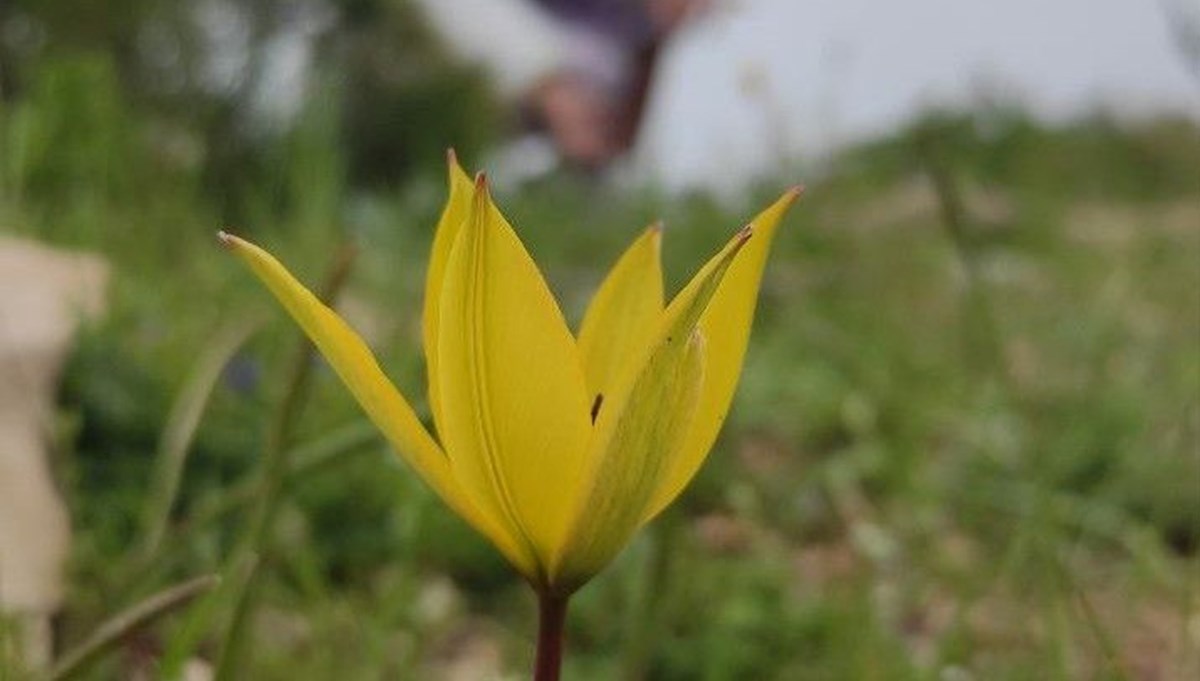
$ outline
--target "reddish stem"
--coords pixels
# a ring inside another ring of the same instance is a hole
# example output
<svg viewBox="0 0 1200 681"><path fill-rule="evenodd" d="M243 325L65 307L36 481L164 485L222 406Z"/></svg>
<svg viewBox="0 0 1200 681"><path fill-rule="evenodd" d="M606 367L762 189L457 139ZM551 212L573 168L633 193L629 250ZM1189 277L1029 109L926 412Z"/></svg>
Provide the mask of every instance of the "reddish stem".
<svg viewBox="0 0 1200 681"><path fill-rule="evenodd" d="M539 593L539 628L534 676L534 681L559 681L561 668L564 639L564 627L568 601L568 597L545 593Z"/></svg>

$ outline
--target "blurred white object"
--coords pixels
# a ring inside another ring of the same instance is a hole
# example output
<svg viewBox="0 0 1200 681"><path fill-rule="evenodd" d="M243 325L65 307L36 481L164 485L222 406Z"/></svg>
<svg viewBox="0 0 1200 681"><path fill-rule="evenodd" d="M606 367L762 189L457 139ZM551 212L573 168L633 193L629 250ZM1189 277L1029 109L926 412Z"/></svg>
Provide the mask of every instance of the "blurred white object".
<svg viewBox="0 0 1200 681"><path fill-rule="evenodd" d="M533 4L524 0L417 0L434 29L457 53L487 69L494 85L504 96L516 99L561 65L567 53L569 36L555 21Z"/></svg>
<svg viewBox="0 0 1200 681"><path fill-rule="evenodd" d="M561 159L552 141L543 135L533 134L525 134L502 146L484 160L482 166L490 172L489 180L498 191L503 192L514 191L525 183L543 177L558 168Z"/></svg>
<svg viewBox="0 0 1200 681"><path fill-rule="evenodd" d="M873 0L742 0L717 3L719 10L681 33L665 54L636 155L669 187L707 186L734 190L761 172L778 172L782 160L823 155L865 138L886 133L934 105L970 106L981 100L1011 99L1044 120L1061 121L1101 108L1122 116L1141 116L1162 112L1182 113L1200 121L1200 88L1189 71L1187 51L1179 45L1181 23L1195 17L1196 0L912 0L898 4ZM566 58L567 35L531 3L520 0L420 0L438 30L456 51L487 66L505 92L518 92Z"/></svg>
<svg viewBox="0 0 1200 681"><path fill-rule="evenodd" d="M747 0L680 37L666 60L643 138L646 157L653 161L658 176L672 186L741 184L756 172L777 171L781 153L810 158L891 130L933 106L969 107L986 100L1020 104L1041 120L1056 122L1087 114L1098 108L1126 118L1174 112L1200 121L1200 88L1190 74L1174 33L1185 12L1168 10L1166 4L1200 4L1195 0L915 0L900 3L875 0ZM744 88L748 72L754 74L754 88Z"/></svg>
<svg viewBox="0 0 1200 681"><path fill-rule="evenodd" d="M56 250L30 241L0 236L0 609L18 622L24 642L24 664L35 670L48 664L52 649L50 618L61 605L64 592L64 571L70 548L71 535L67 510L57 490L50 471L48 445L57 383L79 321L97 316L104 310L108 266L100 257Z"/></svg>

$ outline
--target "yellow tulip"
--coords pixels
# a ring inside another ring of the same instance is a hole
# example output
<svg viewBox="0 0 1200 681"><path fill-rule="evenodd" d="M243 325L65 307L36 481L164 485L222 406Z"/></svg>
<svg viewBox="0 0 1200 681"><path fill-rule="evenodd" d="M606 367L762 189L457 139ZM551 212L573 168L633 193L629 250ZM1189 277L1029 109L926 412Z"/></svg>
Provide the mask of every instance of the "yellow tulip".
<svg viewBox="0 0 1200 681"><path fill-rule="evenodd" d="M409 403L387 379L363 340L340 318L300 284L265 250L224 232L220 240L245 261L312 340L359 403L405 461L457 513L492 542L539 593L563 600L611 561L638 530L677 497L702 464L726 416L741 369L764 265L778 222L800 191L790 190L736 234L665 307L659 256L662 230L654 226L637 238L608 274L586 312L578 336L573 336L537 266L492 200L483 176L473 183L450 154L448 200L437 227L428 269L423 320L429 403L437 436L422 426Z"/></svg>

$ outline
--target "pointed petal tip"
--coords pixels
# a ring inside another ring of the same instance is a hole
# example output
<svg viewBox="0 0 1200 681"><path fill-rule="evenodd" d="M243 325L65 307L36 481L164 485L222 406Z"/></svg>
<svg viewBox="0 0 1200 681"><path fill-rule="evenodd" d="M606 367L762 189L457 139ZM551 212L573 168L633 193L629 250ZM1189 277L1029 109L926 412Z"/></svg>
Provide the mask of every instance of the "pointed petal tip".
<svg viewBox="0 0 1200 681"><path fill-rule="evenodd" d="M446 158L446 167L450 185L453 186L456 173L461 173L462 171L455 149L452 147L447 147L445 154Z"/></svg>
<svg viewBox="0 0 1200 681"><path fill-rule="evenodd" d="M232 234L224 230L219 230L216 235L221 245L229 249L236 247L241 240Z"/></svg>
<svg viewBox="0 0 1200 681"><path fill-rule="evenodd" d="M480 170L475 177L475 200L478 205L487 205L491 199L490 188L490 184L486 172Z"/></svg>
<svg viewBox="0 0 1200 681"><path fill-rule="evenodd" d="M664 224L662 220L658 220L653 223L647 228L645 232L652 241L653 247L656 252L660 252L663 238L664 228Z"/></svg>
<svg viewBox="0 0 1200 681"><path fill-rule="evenodd" d="M806 191L806 186L803 184L796 184L792 186L785 192L783 197L789 205L804 195Z"/></svg>

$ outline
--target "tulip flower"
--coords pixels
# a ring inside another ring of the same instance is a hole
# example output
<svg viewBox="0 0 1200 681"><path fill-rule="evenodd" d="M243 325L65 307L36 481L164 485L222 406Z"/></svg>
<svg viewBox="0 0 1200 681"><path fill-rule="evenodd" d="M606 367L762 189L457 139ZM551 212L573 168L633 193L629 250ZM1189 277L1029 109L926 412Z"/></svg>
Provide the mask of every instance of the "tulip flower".
<svg viewBox="0 0 1200 681"><path fill-rule="evenodd" d="M618 260L587 309L578 335L572 335L546 282L517 235L492 200L484 176L472 182L450 154L449 197L436 229L427 275L423 320L429 405L436 434L429 431L380 368L367 345L338 315L297 282L275 258L252 243L222 232L219 239L248 265L310 338L393 448L448 506L486 537L538 592L542 618L536 679L557 678L566 599L610 562L637 531L676 498L702 465L728 412L745 353L762 272L776 227L800 191L790 190L731 238L666 305L659 259L662 231L654 226L639 236Z"/></svg>

